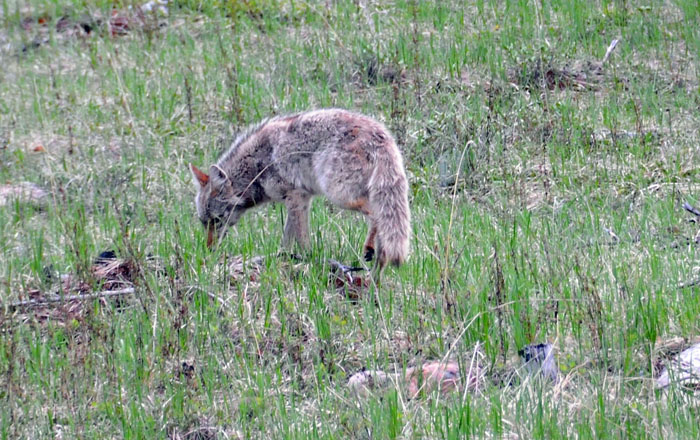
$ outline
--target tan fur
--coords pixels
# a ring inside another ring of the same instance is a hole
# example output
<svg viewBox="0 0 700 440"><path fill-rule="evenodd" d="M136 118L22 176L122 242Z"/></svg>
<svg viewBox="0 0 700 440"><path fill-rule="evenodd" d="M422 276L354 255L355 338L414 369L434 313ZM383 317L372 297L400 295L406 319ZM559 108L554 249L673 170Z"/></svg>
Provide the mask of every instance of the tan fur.
<svg viewBox="0 0 700 440"><path fill-rule="evenodd" d="M284 228L283 245L289 248L295 241L303 248L309 248L308 215L311 198L315 195L323 195L339 207L360 212L367 217L370 227L364 247L365 255L369 260L376 253L379 270L389 263L397 265L403 263L409 252L410 226L410 214L407 195L408 187L401 154L393 138L383 124L367 116L338 109L325 109L269 119L258 124L236 139L230 148L209 171L209 176L190 165L199 191L196 197L197 212L202 223L220 239L228 226L234 226L244 211L267 201L284 202L288 212L287 221Z"/></svg>

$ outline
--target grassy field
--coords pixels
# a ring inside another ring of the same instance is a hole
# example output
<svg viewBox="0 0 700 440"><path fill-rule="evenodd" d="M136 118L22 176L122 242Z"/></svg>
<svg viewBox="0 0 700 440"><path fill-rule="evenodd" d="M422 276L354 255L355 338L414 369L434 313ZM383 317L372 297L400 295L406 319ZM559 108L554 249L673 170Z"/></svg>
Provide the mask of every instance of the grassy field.
<svg viewBox="0 0 700 440"><path fill-rule="evenodd" d="M0 199L0 438L700 438L698 391L653 386L663 364L700 336L700 272L700 218L682 209L683 202L700 206L700 6L696 0L598 1L329 1L171 2L168 15L138 13L140 3L100 1L0 0L0 185L8 191L31 182L48 193L34 200L25 193ZM266 116L331 106L353 109L382 119L398 139L406 161L413 221L412 255L403 267L386 270L380 291L345 295L329 277L328 258L357 265L366 228L360 217L315 199L311 216L313 252L299 261L278 254L285 210L268 204L247 214L216 251L208 252L193 201L195 190L187 164L208 167L229 144L238 131ZM477 388L410 396L401 380L360 397L347 387L350 376L364 369L396 373L440 359L454 360L464 372L476 360L485 377ZM562 380L557 384L526 374L517 352L529 343L554 343ZM17 302L132 288L133 294L29 306ZM117 254L109 268L95 259L106 250ZM620 41L605 62L601 62L613 38Z"/></svg>

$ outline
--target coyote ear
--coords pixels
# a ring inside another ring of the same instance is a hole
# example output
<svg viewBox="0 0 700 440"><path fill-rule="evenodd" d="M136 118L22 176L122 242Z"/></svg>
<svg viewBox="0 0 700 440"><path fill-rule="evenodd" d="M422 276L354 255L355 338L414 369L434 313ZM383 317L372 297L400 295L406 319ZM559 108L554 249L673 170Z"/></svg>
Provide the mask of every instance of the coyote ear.
<svg viewBox="0 0 700 440"><path fill-rule="evenodd" d="M193 164L190 163L190 169L195 179L195 182L201 187L205 187L209 180L209 176L200 170L196 168Z"/></svg>
<svg viewBox="0 0 700 440"><path fill-rule="evenodd" d="M211 178L214 182L214 183L219 185L223 184L229 180L227 175L222 169L222 168L217 165L212 165L209 170Z"/></svg>

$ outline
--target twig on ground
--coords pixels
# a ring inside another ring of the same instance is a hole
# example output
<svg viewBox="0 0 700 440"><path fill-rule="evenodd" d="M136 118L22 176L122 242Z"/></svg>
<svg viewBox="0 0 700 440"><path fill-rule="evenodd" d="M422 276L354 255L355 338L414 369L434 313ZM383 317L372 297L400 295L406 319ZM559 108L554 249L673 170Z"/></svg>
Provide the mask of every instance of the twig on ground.
<svg viewBox="0 0 700 440"><path fill-rule="evenodd" d="M610 244L616 244L620 242L620 240L619 236L617 236L613 230L604 226L603 225L603 229L610 235L612 239L612 243Z"/></svg>
<svg viewBox="0 0 700 440"><path fill-rule="evenodd" d="M122 296L132 294L136 291L133 287L125 288L126 289L99 292L91 294L51 297L38 300L32 300L20 301L7 304L6 306L0 305L0 309L6 307L12 310L20 308L40 306L55 303L63 303L78 300L87 300L117 296Z"/></svg>
<svg viewBox="0 0 700 440"><path fill-rule="evenodd" d="M682 289L698 286L700 285L700 278L694 280L688 281L684 283L679 284L677 288Z"/></svg>
<svg viewBox="0 0 700 440"><path fill-rule="evenodd" d="M610 44L605 53L604 57L601 62L601 67L606 63L609 58L609 57L619 42L619 40L617 39L613 39Z"/></svg>
<svg viewBox="0 0 700 440"><path fill-rule="evenodd" d="M691 205L687 202L684 202L683 204L683 208L687 211L699 217L700 217L700 210L697 209Z"/></svg>

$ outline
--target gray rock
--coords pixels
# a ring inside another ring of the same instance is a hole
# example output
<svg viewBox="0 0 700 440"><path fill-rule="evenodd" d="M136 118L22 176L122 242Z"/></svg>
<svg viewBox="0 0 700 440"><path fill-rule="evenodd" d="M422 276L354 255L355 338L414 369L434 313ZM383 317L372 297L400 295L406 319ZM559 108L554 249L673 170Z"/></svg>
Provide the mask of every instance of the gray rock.
<svg viewBox="0 0 700 440"><path fill-rule="evenodd" d="M554 348L552 344L544 343L546 344L534 344L528 345L522 348L519 353L525 364L527 370L534 374L542 374L545 378L550 379L556 383L559 381L559 371L554 352Z"/></svg>
<svg viewBox="0 0 700 440"><path fill-rule="evenodd" d="M666 388L672 383L687 385L700 385L700 342L690 347L679 354L677 358L673 359L662 371L656 382L656 388Z"/></svg>

